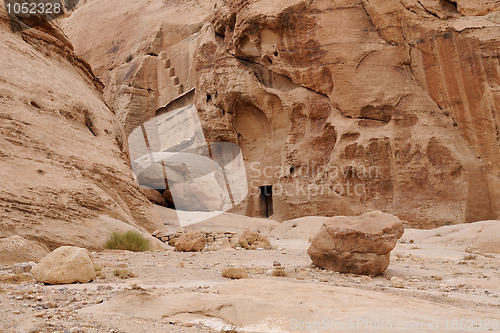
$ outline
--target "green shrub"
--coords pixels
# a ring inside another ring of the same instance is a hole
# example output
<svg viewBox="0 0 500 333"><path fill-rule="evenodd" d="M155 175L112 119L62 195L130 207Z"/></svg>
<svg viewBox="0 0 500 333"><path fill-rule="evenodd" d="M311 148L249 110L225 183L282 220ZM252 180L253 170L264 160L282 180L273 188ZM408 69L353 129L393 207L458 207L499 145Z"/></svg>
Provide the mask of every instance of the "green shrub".
<svg viewBox="0 0 500 333"><path fill-rule="evenodd" d="M105 247L107 249L116 249L133 251L138 252L146 251L150 249L150 244L148 240L139 233L134 231L128 231L126 232L113 232L110 236L106 242Z"/></svg>

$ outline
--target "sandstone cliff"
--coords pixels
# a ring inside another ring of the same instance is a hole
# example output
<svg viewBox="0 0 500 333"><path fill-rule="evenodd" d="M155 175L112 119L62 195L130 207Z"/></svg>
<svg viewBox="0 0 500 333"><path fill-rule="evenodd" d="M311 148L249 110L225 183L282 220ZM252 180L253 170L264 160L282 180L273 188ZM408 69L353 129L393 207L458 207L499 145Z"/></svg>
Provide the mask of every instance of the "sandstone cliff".
<svg viewBox="0 0 500 333"><path fill-rule="evenodd" d="M88 65L74 56L72 46L58 26L53 22L17 33L12 33L5 13L5 8L0 9L0 33L2 41L0 49L0 176L2 183L0 190L0 237L6 237L16 234L45 243L52 249L60 245L69 244L99 249L113 230L140 228L153 231L159 218L135 183L128 161L126 137L121 126L117 122L113 111L102 98L102 85L92 74Z"/></svg>
<svg viewBox="0 0 500 333"><path fill-rule="evenodd" d="M377 209L391 213L418 226L426 227L500 218L499 73L500 14L498 1L378 0L208 1L138 1L95 0L79 7L62 25L78 53L89 63L105 86L105 98L114 108L128 135L133 129L158 113L195 103L208 140L239 143L245 157L250 194L234 211L251 216L273 215L274 219L283 220L308 215L354 215ZM271 186L273 191L271 212L269 197L262 191Z"/></svg>

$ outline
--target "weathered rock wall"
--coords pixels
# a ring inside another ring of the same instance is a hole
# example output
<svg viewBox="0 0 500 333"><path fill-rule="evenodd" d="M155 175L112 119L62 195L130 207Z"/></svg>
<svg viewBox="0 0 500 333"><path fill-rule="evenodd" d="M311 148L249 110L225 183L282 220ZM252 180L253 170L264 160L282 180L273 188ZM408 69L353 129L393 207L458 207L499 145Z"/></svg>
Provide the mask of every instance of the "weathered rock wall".
<svg viewBox="0 0 500 333"><path fill-rule="evenodd" d="M204 1L200 4L188 1L154 2L148 5L133 3L117 6L114 1L95 0L78 9L63 24L78 53L89 62L105 85L106 97L115 108L128 133L143 122L155 116L156 110L195 103L208 141L238 142L246 159L250 193L248 197L235 211L251 216L267 215L269 199L261 193L261 186L273 186L273 218L283 220L308 215L356 215L376 209L388 212L422 227L500 218L500 154L498 128L499 72L498 58L500 23L497 1L415 1L411 0L273 1ZM160 89L158 84L164 76L163 66L169 78L177 77L176 86L190 87L195 80L195 96L183 96L185 89ZM190 74L179 76L173 62L159 67L157 57L165 61L173 50L180 71ZM106 12L90 26L85 19ZM103 30L109 31L105 38L97 38ZM137 23L142 29L127 29Z"/></svg>
<svg viewBox="0 0 500 333"><path fill-rule="evenodd" d="M113 230L145 229L151 232L158 227L159 217L135 183L128 161L126 137L114 114L102 97L102 84L93 76L88 65L73 54L72 46L54 21L16 34L11 32L3 7L0 11L0 33L2 41L0 51L0 174L3 183L0 189L0 237L6 237L16 234L42 242L52 249L61 245L76 245L99 249Z"/></svg>

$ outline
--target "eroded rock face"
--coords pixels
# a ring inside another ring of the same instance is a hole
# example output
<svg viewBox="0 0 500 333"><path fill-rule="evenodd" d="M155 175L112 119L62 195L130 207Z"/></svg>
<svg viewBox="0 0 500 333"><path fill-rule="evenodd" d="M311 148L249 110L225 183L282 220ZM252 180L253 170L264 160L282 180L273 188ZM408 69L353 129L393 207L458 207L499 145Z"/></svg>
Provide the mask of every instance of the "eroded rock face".
<svg viewBox="0 0 500 333"><path fill-rule="evenodd" d="M0 15L0 34L3 42L0 48L0 174L2 181L0 192L0 237L6 237L16 234L34 239L53 249L61 245L76 245L101 249L108 234L120 226L132 226L153 231L156 227L157 215L134 181L128 162L126 140L113 112L102 98L102 85L89 70L88 65L73 54L72 47L62 32L53 21L34 29L29 29L17 34L11 32L5 12L2 8Z"/></svg>
<svg viewBox="0 0 500 333"><path fill-rule="evenodd" d="M402 222L396 217L379 211L375 211L356 217L334 217L324 222L318 234L314 237L308 250L308 254L314 263L319 267L343 273L351 273L369 275L376 275L382 273L390 264L390 252L396 245L397 240L403 235L404 229Z"/></svg>
<svg viewBox="0 0 500 333"><path fill-rule="evenodd" d="M49 252L47 249L37 242L28 240L20 236L16 235L10 237L4 238L0 238L0 264L4 265L8 265L25 262L32 261L37 262L46 256Z"/></svg>
<svg viewBox="0 0 500 333"><path fill-rule="evenodd" d="M52 252L40 261L31 271L31 272L36 280L48 284L68 284L77 282L84 283L90 282L96 278L96 275L93 258L90 252L86 249L70 246L62 246Z"/></svg>
<svg viewBox="0 0 500 333"><path fill-rule="evenodd" d="M455 2L431 0L391 0L295 1L239 0L198 3L187 1L164 4L158 0L149 3L153 10L145 12L143 3L118 6L114 11L105 10L115 2L93 2L93 6L82 6L62 24L79 53L88 61L105 84L106 97L115 108L128 133L158 113L195 103L208 141L239 143L245 159L250 195L233 211L251 216L267 216L271 210L274 219L285 220L311 215L355 215L378 209L394 214L420 228L498 218L500 214L500 153L498 132L499 70L497 55L499 46L500 22L495 2L462 0ZM131 31L125 28L131 21L148 22L150 29ZM86 18L103 12L110 13L90 26ZM272 201L262 193L265 186L272 186ZM105 38L100 38L102 30L110 32Z"/></svg>

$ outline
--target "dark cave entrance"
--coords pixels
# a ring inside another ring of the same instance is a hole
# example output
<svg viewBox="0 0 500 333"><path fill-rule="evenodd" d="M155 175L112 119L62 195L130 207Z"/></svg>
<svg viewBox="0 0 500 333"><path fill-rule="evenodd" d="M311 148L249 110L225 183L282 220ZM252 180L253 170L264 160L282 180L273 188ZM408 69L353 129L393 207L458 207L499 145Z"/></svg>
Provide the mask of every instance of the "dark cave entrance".
<svg viewBox="0 0 500 333"><path fill-rule="evenodd" d="M273 186L271 185L260 186L260 215L263 217L270 217L273 213L273 197L272 199Z"/></svg>

